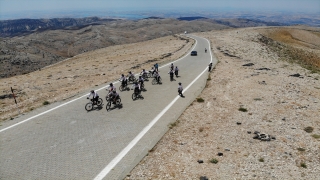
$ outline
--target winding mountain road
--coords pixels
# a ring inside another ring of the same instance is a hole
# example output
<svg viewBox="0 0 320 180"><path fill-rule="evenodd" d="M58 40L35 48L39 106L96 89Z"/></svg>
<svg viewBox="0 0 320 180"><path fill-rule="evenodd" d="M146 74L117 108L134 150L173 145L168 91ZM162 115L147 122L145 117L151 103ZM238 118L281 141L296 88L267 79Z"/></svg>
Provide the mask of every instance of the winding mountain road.
<svg viewBox="0 0 320 180"><path fill-rule="evenodd" d="M177 120L185 109L201 92L205 86L208 75L207 67L211 60L215 66L217 60L212 57L209 41L204 38L188 35L197 41L192 49L198 51L198 56L190 56L190 52L181 59L171 62L180 69L179 73L180 77L174 81L170 81L168 73L169 69L169 63L159 68L163 83L162 85L152 85L150 81L145 82L146 92L141 92L145 99L133 101L131 97L133 91L119 92L124 106L120 109L116 108L106 112L106 102L104 98L107 94L106 87L102 87L97 91L104 100L104 105L102 109L96 109L89 112L85 111L84 106L88 101L85 95L79 96L67 101L52 104L33 111L11 121L2 122L0 133L0 179L97 179L123 179L160 139L166 133L169 124ZM178 82L183 84L185 98L179 97L177 92ZM208 53L203 52L205 48L209 49ZM116 83L116 88L121 84Z"/></svg>

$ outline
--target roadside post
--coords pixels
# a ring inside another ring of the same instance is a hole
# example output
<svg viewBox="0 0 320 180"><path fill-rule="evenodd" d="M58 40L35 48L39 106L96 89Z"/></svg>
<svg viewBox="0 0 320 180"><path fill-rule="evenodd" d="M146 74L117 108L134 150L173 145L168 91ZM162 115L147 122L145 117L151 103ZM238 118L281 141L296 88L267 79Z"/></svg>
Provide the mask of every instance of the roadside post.
<svg viewBox="0 0 320 180"><path fill-rule="evenodd" d="M18 107L15 94L14 95L14 90L11 86L11 91L15 101L15 103L19 113L20 115L20 109Z"/></svg>

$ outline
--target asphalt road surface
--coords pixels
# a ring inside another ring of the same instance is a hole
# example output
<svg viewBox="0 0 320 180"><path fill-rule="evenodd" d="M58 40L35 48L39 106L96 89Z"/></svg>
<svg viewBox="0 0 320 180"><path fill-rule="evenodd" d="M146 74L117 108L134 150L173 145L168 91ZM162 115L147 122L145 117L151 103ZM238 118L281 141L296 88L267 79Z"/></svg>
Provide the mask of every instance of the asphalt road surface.
<svg viewBox="0 0 320 180"><path fill-rule="evenodd" d="M216 65L216 59L212 57L211 51L204 52L205 47L210 50L209 40L189 35L197 40L192 50L198 51L198 56L190 56L190 51L184 58L171 62L180 69L178 78L171 82L168 73L170 63L159 68L163 83L159 85L152 85L150 80L144 83L147 91L141 93L145 98L133 101L131 97L133 90L120 92L123 106L107 111L105 98L107 94L106 87L100 86L98 93L104 100L103 107L88 112L83 108L88 101L86 98L87 94L43 107L21 116L11 121L1 123L0 136L0 179L10 180L25 179L123 179L160 139L168 129L168 125L177 120L185 109L201 92L204 87L208 76L207 67L211 61ZM185 98L179 97L177 91L179 81L183 84ZM120 83L114 85L119 88Z"/></svg>

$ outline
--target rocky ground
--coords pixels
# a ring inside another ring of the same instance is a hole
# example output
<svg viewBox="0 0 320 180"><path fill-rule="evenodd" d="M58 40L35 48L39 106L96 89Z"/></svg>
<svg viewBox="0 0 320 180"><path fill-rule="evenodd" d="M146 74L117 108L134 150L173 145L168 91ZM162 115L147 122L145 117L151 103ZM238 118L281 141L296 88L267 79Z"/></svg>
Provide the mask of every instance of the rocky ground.
<svg viewBox="0 0 320 180"><path fill-rule="evenodd" d="M316 67L320 57L319 48L319 29L313 29L303 30L299 28L252 28L206 32L197 35L210 39L213 51L219 62L208 78L207 85L198 99L192 103L175 123L168 125L170 129L166 134L141 162L132 171L126 179L201 179L278 179L320 179L320 74ZM155 62L162 64L181 57L191 46L193 41L175 36L169 36L164 38L133 44L114 46L82 54L44 69L23 75L0 79L0 91L2 95L0 101L0 114L3 121L18 114L13 100L10 96L10 87L16 89L20 109L24 112L30 111L44 104L69 98L78 93L83 93L93 87L117 79L121 73L126 73L131 69L136 73L143 68L149 69Z"/></svg>
<svg viewBox="0 0 320 180"><path fill-rule="evenodd" d="M278 43L279 47L290 45L285 47L302 49L308 46L317 47L311 49L312 53L319 55L319 32L313 32L296 29L276 28L257 28L203 33L197 34L211 40L212 50L220 61L208 78L207 85L198 99L202 98L204 102L196 100L191 104L176 122L170 125L170 129L150 152L132 171L125 179L319 179L320 173L320 75L312 70L308 70L290 60L290 54L284 57L281 52L282 48L277 51L270 45ZM281 37L278 42L266 43L260 40L264 37L268 39L272 34ZM286 41L283 45L285 38L291 38L291 42ZM291 37L284 33L277 33L287 31ZM305 40L312 36L313 40ZM304 46L300 38L304 38ZM320 62L320 55L316 61ZM289 61L284 61L285 57Z"/></svg>
<svg viewBox="0 0 320 180"><path fill-rule="evenodd" d="M82 94L99 85L116 80L120 77L122 73L127 75L129 71L136 73L141 72L143 68L149 70L156 62L160 65L179 58L185 54L191 47L194 41L187 38L174 35L176 36L169 36L139 43L113 46L93 51L79 55L43 69L23 75L18 75L13 77L0 79L0 114L1 120L5 120L9 118L13 119L18 113L16 106L12 97L10 87L14 88L17 98L18 106L21 112L27 112L45 104L59 101L75 96L73 95Z"/></svg>

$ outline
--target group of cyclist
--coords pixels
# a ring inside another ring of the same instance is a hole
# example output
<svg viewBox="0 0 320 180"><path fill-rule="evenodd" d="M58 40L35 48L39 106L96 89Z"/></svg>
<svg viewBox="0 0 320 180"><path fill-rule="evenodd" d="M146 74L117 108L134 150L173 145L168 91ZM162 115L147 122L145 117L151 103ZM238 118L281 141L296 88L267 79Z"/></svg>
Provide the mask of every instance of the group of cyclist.
<svg viewBox="0 0 320 180"><path fill-rule="evenodd" d="M139 76L139 77L135 82L135 76L130 70L128 75L126 76L122 74L119 80L121 83L122 87L127 87L128 83L128 81L131 81L135 83L133 85L134 93L139 94L142 92L140 91L144 88L144 84L145 78L146 80L148 76L148 72L144 69L143 69ZM107 95L110 100L112 100L113 104L115 104L117 99L120 97L116 90L116 87L112 84L114 83L110 83L108 88L109 94ZM151 73L151 76L155 78L158 84L160 81L160 77L161 79L158 69L158 64L156 63L151 69L149 73ZM178 66L174 67L173 63L171 63L169 72L171 81L173 78L173 74L175 74L177 78L178 76L178 70L179 72ZM99 97L98 93L93 90L91 90L87 98L88 100L92 95L92 100L94 104L96 104L99 98ZM178 94L182 97L184 97L182 93L183 89L181 83L179 82L178 90Z"/></svg>
<svg viewBox="0 0 320 180"><path fill-rule="evenodd" d="M122 85L122 87L127 87L129 81L134 83L133 88L134 86L134 93L139 94L141 93L141 91L144 87L144 80L147 80L148 76L148 73L144 68L139 76L139 77L137 81L135 80L135 76L130 70L128 75L126 76L122 74L119 80L121 81ZM121 96L116 92L116 87L112 84L114 83L110 83L109 89L106 89L109 91L108 98L111 98L112 102L115 104L117 99ZM149 72L150 74L151 72L151 76L155 78L158 84L160 84L160 79L161 79L158 68L158 63L156 63L151 69ZM170 74L170 81L171 81L175 80L173 79L174 75L179 78L178 74L179 70L177 66L174 67L173 63L171 63L170 67L170 71L167 73ZM94 104L96 104L99 98L99 97L98 93L93 90L91 90L88 97L86 98L89 99L91 95L92 96L92 100ZM185 97L182 93L183 89L181 82L179 82L178 85L178 93L181 97ZM210 72L212 68L212 64L211 62L208 66L208 71ZM207 53L207 49L205 47L205 53Z"/></svg>

